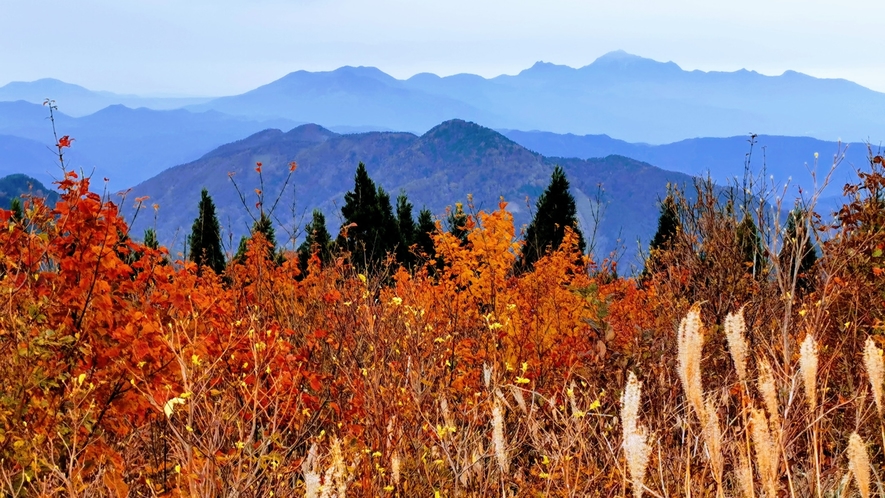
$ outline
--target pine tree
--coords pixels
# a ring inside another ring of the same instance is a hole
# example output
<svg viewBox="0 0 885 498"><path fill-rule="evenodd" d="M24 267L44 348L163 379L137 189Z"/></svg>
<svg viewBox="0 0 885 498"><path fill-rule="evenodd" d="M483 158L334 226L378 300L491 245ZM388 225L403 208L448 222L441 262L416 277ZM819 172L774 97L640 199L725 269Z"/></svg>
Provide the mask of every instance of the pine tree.
<svg viewBox="0 0 885 498"><path fill-rule="evenodd" d="M401 192L397 198L396 216L399 234L399 243L397 247L397 258L400 263L409 267L413 266L415 258L411 248L416 242L416 236L417 228L412 214L413 206L408 200L405 192Z"/></svg>
<svg viewBox="0 0 885 498"><path fill-rule="evenodd" d="M324 214L318 209L314 209L311 220L305 227L306 236L304 242L298 247L299 264L303 274L307 270L308 262L314 251L316 251L321 263L325 266L331 260L332 252L332 243L331 236L327 229Z"/></svg>
<svg viewBox="0 0 885 498"><path fill-rule="evenodd" d="M11 219L16 222L21 222L24 216L23 211L21 200L19 197L13 197L10 203L10 209L12 213Z"/></svg>
<svg viewBox="0 0 885 498"><path fill-rule="evenodd" d="M267 244L267 258L277 264L283 264L283 256L277 250L277 245L275 237L275 230L270 218L265 212L261 212L260 217L253 224L251 231L251 237L257 233L261 233ZM233 259L235 261L241 263L245 260L249 239L245 236L240 239L238 249Z"/></svg>
<svg viewBox="0 0 885 498"><path fill-rule="evenodd" d="M796 274L796 292L805 293L813 287L813 270L817 259L817 253L808 231L809 229L805 212L798 206L789 214L783 238L783 247L778 257L781 269L791 280Z"/></svg>
<svg viewBox="0 0 885 498"><path fill-rule="evenodd" d="M745 214L743 219L736 229L737 241L743 262L748 271L756 278L761 278L764 274L766 266L765 263L765 254L762 241L761 236L755 223L749 214Z"/></svg>
<svg viewBox="0 0 885 498"><path fill-rule="evenodd" d="M680 229L680 221L675 200L672 194L668 194L661 205L661 213L658 222L657 230L650 244L649 252L667 249L676 236Z"/></svg>
<svg viewBox="0 0 885 498"><path fill-rule="evenodd" d="M398 220L393 208L389 194L383 188L379 186L377 191L378 205L381 214L379 236L377 244L383 250L382 257L388 253L397 250L401 240L401 236L398 224Z"/></svg>
<svg viewBox="0 0 885 498"><path fill-rule="evenodd" d="M463 204L459 202L455 204L455 209L449 212L447 219L448 232L450 233L460 240L462 245L466 245L468 241L469 230L467 226L468 222L468 217L463 208Z"/></svg>
<svg viewBox="0 0 885 498"><path fill-rule="evenodd" d="M399 231L390 201L390 197L383 189L376 186L369 176L363 163L359 163L355 177L354 190L345 194L345 204L342 208L342 215L345 221L347 237L339 236L339 244L346 247L351 252L351 260L358 266L364 268L377 266L389 252L393 251L399 241Z"/></svg>
<svg viewBox="0 0 885 498"><path fill-rule="evenodd" d="M582 253L585 249L585 243L582 232L578 226L575 200L569 191L570 185L561 166L556 166L552 174L550 183L537 202L535 214L527 229L521 264L523 268L530 269L538 259L548 251L556 250L562 242L565 232L565 227L570 227L577 233L579 244L579 249Z"/></svg>
<svg viewBox="0 0 885 498"><path fill-rule="evenodd" d="M423 254L428 259L436 259L435 249L432 235L436 230L436 226L432 214L427 208L422 208L419 213L415 237L416 250L418 254Z"/></svg>
<svg viewBox="0 0 885 498"><path fill-rule="evenodd" d="M151 249L156 250L160 247L156 236L156 232L153 228L149 228L145 230L143 241L144 245L145 246Z"/></svg>
<svg viewBox="0 0 885 498"><path fill-rule="evenodd" d="M661 204L657 230L649 246L649 253L639 281L646 281L653 271L657 271L661 261L662 253L671 247L681 229L681 224L674 195L671 191L664 199Z"/></svg>
<svg viewBox="0 0 885 498"><path fill-rule="evenodd" d="M190 250L189 259L197 264L199 269L205 266L209 267L217 274L221 274L225 268L225 259L221 247L220 226L216 216L214 203L205 188L201 192L198 216L194 221L190 238Z"/></svg>

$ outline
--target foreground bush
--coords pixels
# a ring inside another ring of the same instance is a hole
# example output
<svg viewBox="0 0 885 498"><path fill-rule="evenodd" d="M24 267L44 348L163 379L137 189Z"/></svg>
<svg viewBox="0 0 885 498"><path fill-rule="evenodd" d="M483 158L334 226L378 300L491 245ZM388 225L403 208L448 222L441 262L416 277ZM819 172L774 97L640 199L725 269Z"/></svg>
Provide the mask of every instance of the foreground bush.
<svg viewBox="0 0 885 498"><path fill-rule="evenodd" d="M747 272L739 255L691 261L674 246L660 260L674 262L651 273L642 286L597 267L579 254L577 239L568 232L561 248L537 260L532 273L513 272L520 250L506 205L469 219L466 241L441 231L433 236L440 264L367 276L348 266L346 254L323 267L315 255L304 274L295 257L269 261L266 239L254 237L241 260L220 276L131 241L116 208L71 174L61 184L61 201L52 208L33 198L21 217L0 210L0 379L0 486L9 496L598 496L651 495L740 496L881 494L883 457L880 260L883 248L878 166L863 178L825 243L813 284L800 296L773 273ZM709 228L684 233L700 243L716 231ZM720 289L702 303L699 289Z"/></svg>

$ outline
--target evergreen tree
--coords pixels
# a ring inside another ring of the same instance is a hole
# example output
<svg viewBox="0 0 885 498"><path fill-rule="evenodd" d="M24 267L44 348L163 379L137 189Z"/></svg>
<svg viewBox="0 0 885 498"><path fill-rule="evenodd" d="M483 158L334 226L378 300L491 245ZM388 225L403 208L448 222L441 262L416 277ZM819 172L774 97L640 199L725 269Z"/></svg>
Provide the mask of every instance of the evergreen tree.
<svg viewBox="0 0 885 498"><path fill-rule="evenodd" d="M143 242L145 246L151 249L156 250L160 247L156 236L156 232L153 228L149 228L145 230Z"/></svg>
<svg viewBox="0 0 885 498"><path fill-rule="evenodd" d="M459 202L455 204L455 209L449 212L447 219L448 231L450 233L460 240L462 245L466 245L468 241L469 230L467 229L468 217L463 208L463 204Z"/></svg>
<svg viewBox="0 0 885 498"><path fill-rule="evenodd" d="M677 236L681 228L677 206L673 193L670 191L661 204L657 230L649 246L649 254L639 280L644 283L652 273L658 270L662 259L662 253L670 249Z"/></svg>
<svg viewBox="0 0 885 498"><path fill-rule="evenodd" d="M332 243L331 236L326 227L325 217L319 209L314 209L311 220L305 227L306 236L304 242L298 247L299 264L303 274L307 270L308 260L312 255L315 249L321 262L325 266L331 260L332 250Z"/></svg>
<svg viewBox="0 0 885 498"><path fill-rule="evenodd" d="M433 219L432 213L425 208L420 210L418 218L415 236L415 243L418 254L423 254L429 259L436 259L435 249L432 237L432 233L436 232L436 225Z"/></svg>
<svg viewBox="0 0 885 498"><path fill-rule="evenodd" d="M16 222L21 222L24 216L23 211L21 200L19 197L13 197L10 203L10 209L12 212L12 220Z"/></svg>
<svg viewBox="0 0 885 498"><path fill-rule="evenodd" d="M569 183L561 166L556 166L552 174L550 183L537 202L535 214L527 229L521 264L523 268L528 269L532 267L536 261L548 251L557 249L562 242L565 232L565 227L571 227L577 234L581 253L585 250L585 243L583 235L578 226L575 200L569 190Z"/></svg>
<svg viewBox="0 0 885 498"><path fill-rule="evenodd" d="M225 268L225 259L221 247L220 226L216 216L214 203L205 188L201 191L198 216L194 221L190 238L190 248L189 259L197 264L200 269L204 266L208 266L217 274L221 274Z"/></svg>
<svg viewBox="0 0 885 498"><path fill-rule="evenodd" d="M416 236L417 228L412 214L413 206L408 200L405 192L401 192L397 198L396 216L399 235L399 243L397 247L397 258L400 263L410 267L414 264L414 253L411 251L412 245L416 243Z"/></svg>
<svg viewBox="0 0 885 498"><path fill-rule="evenodd" d="M659 217L657 230L650 244L649 249L650 253L656 250L666 250L675 238L680 229L680 221L675 200L671 192L664 200L661 205L661 213Z"/></svg>
<svg viewBox="0 0 885 498"><path fill-rule="evenodd" d="M743 219L736 229L737 240L738 246L742 256L742 260L747 270L751 272L754 277L761 278L765 271L765 254L762 242L761 236L755 223L749 214L745 214Z"/></svg>
<svg viewBox="0 0 885 498"><path fill-rule="evenodd" d="M783 238L783 246L778 258L782 273L786 272L790 280L796 274L796 290L801 293L807 292L813 285L813 271L817 258L816 250L810 236L806 213L797 205L789 214Z"/></svg>
<svg viewBox="0 0 885 498"><path fill-rule="evenodd" d="M346 193L342 214L345 221L347 237L339 236L339 243L350 251L352 260L356 265L364 268L376 266L389 252L393 251L399 241L399 232L396 218L393 213L389 195L382 189L377 187L369 176L363 163L359 163L355 177L354 190Z"/></svg>
<svg viewBox="0 0 885 498"><path fill-rule="evenodd" d="M381 215L378 245L383 248L382 258L386 253L398 250L401 240L401 236L398 224L398 220L393 208L389 194L383 188L379 186L377 190L377 194L379 209Z"/></svg>
<svg viewBox="0 0 885 498"><path fill-rule="evenodd" d="M282 264L283 260L282 254L277 251L277 245L275 237L275 230L273 227L272 221L266 213L262 212L258 220L254 221L251 231L251 237L257 233L261 233L268 245L267 250L268 251L267 258L277 264ZM244 236L240 240L237 252L234 257L234 261L242 263L245 259L249 238Z"/></svg>

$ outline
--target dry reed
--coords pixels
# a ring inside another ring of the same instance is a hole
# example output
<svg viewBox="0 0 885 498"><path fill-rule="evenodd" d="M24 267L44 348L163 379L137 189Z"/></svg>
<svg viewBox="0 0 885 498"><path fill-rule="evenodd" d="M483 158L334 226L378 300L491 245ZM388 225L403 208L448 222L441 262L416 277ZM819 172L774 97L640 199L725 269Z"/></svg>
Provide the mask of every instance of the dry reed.
<svg viewBox="0 0 885 498"><path fill-rule="evenodd" d="M800 347L800 370L802 375L806 399L810 410L814 412L817 406L816 389L818 365L818 345L814 338L811 334L807 334Z"/></svg>
<svg viewBox="0 0 885 498"><path fill-rule="evenodd" d="M504 434L504 426L503 415L500 403L496 398L492 411L493 417L493 445L495 454L499 469L502 474L507 474L509 470L509 463L506 451L506 442Z"/></svg>
<svg viewBox="0 0 885 498"><path fill-rule="evenodd" d="M772 439L769 429L768 421L763 411L758 409L753 408L751 411L751 425L752 437L755 449L755 453L757 469L767 496L772 497L777 496L776 488L777 466L777 462L773 457L775 450L775 445Z"/></svg>
<svg viewBox="0 0 885 498"><path fill-rule="evenodd" d="M872 338L868 337L866 340L864 350L864 362L868 375L878 413L881 417L883 414L883 383L885 383L885 361L883 361L883 351L876 346Z"/></svg>
<svg viewBox="0 0 885 498"><path fill-rule="evenodd" d="M726 318L724 324L725 333L729 350L735 366L740 382L747 382L747 372L746 368L748 347L745 337L745 321L743 315L743 307L735 314L729 313Z"/></svg>
<svg viewBox="0 0 885 498"><path fill-rule="evenodd" d="M638 424L638 413L641 395L641 384L637 379L634 373L630 372L621 400L622 408L621 413L623 433L623 447L626 455L627 465L629 471L634 497L641 498L644 488L644 479L649 456L651 449L647 442L647 436L646 429Z"/></svg>
<svg viewBox="0 0 885 498"><path fill-rule="evenodd" d="M853 474L862 498L869 498L870 494L870 463L865 444L861 437L855 432L850 435L847 451L849 462L849 471Z"/></svg>
<svg viewBox="0 0 885 498"><path fill-rule="evenodd" d="M699 309L696 304L681 321L678 332L678 352L679 374L687 400L701 420L702 426L705 422L705 418L701 378L701 360L703 344L702 326Z"/></svg>

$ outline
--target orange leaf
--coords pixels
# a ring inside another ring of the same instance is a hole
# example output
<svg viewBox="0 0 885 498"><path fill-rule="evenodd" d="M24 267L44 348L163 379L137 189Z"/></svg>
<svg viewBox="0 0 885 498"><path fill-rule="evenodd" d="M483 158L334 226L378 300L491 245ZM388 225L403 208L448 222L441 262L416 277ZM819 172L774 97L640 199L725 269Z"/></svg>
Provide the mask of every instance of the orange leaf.
<svg viewBox="0 0 885 498"><path fill-rule="evenodd" d="M71 147L71 143L75 140L71 138L67 135L65 135L58 140L57 148Z"/></svg>

